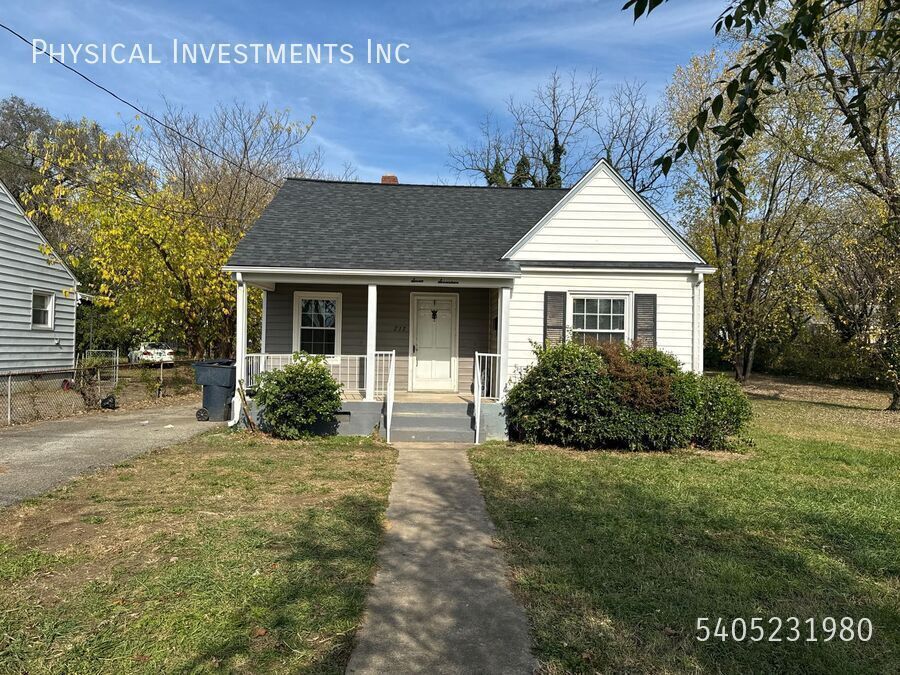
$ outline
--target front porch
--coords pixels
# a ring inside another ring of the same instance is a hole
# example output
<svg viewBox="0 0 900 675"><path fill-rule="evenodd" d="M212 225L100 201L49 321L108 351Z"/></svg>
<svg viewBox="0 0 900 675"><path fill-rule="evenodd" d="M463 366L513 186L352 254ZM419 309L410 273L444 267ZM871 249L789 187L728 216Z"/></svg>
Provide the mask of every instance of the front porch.
<svg viewBox="0 0 900 675"><path fill-rule="evenodd" d="M294 274L263 279L245 274L238 275L238 380L250 396L262 373L286 366L298 351L323 355L335 379L341 384L345 413L370 416L377 409L381 428L390 441L395 406L400 406L400 415L413 407L422 418L429 409L442 416L457 410L471 422L475 440L479 441L483 407L502 398L506 369L504 330L510 287L495 279L479 281L444 278L411 278L402 284L395 278L374 283L363 279L341 279L340 283L326 283L320 277L298 280ZM263 288L263 304L261 352L246 353L246 300L248 284ZM350 425L358 433L361 425ZM448 427L446 419L438 427Z"/></svg>

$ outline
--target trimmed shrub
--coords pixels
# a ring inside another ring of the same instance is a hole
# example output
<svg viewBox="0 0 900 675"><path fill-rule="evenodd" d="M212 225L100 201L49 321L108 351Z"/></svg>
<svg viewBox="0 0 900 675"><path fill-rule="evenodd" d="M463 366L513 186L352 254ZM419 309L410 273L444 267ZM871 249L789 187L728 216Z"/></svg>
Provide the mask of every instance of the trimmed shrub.
<svg viewBox="0 0 900 675"><path fill-rule="evenodd" d="M506 400L506 414L511 437L531 443L544 443L579 448L611 448L635 450L667 450L689 445L692 441L704 447L723 447L729 437L739 432L749 417L749 402L737 384L726 380L724 384L681 371L677 360L671 355L651 349L632 350L623 344L605 344L592 348L569 342L558 346L535 348L536 361L509 391Z"/></svg>
<svg viewBox="0 0 900 675"><path fill-rule="evenodd" d="M689 444L694 429L697 400L696 377L677 369L677 362L669 355L648 354L648 350L633 351L620 344L603 345L593 348L568 342L561 345L536 349L537 361L509 391L506 400L506 414L512 436L528 442L553 444L579 448L667 449Z"/></svg>
<svg viewBox="0 0 900 675"><path fill-rule="evenodd" d="M752 417L752 409L749 399L736 381L721 375L702 377L699 381L699 408L693 442L704 448L716 450L729 447L731 437L737 436Z"/></svg>
<svg viewBox="0 0 900 675"><path fill-rule="evenodd" d="M295 356L296 360L283 368L262 374L255 398L261 408L261 428L277 438L294 440L314 435L334 434L337 430L336 414L341 408L341 386L333 377L323 357L301 353Z"/></svg>
<svg viewBox="0 0 900 675"><path fill-rule="evenodd" d="M608 377L616 394L616 406L612 407L608 418L598 420L599 447L610 447L634 450L663 450L686 446L690 441L695 427L698 402L697 378L693 374L681 371L677 359L671 355L654 349L633 350L621 343L606 343L596 347L606 366Z"/></svg>
<svg viewBox="0 0 900 675"><path fill-rule="evenodd" d="M615 405L615 396L609 379L605 377L605 368L601 358L596 352L573 342L567 342L557 346L535 348L537 361L509 391L506 400L506 415L511 434L528 442L541 442L581 448L592 447L597 415Z"/></svg>
<svg viewBox="0 0 900 675"><path fill-rule="evenodd" d="M681 373L680 362L673 355L666 352L650 348L642 348L638 349L630 349L626 351L628 359L633 363L649 370L662 374L666 374L675 376Z"/></svg>

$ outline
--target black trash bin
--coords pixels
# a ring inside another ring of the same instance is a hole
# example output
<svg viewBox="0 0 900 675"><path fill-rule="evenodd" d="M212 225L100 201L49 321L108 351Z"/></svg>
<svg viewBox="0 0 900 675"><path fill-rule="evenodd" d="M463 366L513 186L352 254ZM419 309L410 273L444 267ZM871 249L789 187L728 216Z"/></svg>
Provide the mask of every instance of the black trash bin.
<svg viewBox="0 0 900 675"><path fill-rule="evenodd" d="M234 360L228 359L218 359L195 363L193 367L195 372L195 383L203 386L202 401L203 407L197 411L197 419L201 421L215 420L220 421L230 419L231 405L235 391L236 369Z"/></svg>

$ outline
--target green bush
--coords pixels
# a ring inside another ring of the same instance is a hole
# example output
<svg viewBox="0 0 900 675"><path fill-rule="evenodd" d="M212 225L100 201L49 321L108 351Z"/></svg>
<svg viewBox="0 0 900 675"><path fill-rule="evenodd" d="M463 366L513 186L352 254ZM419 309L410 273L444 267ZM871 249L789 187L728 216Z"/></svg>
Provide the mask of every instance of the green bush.
<svg viewBox="0 0 900 675"><path fill-rule="evenodd" d="M676 375L682 372L680 366L680 362L672 355L666 352L650 348L642 348L626 351L628 360L633 363L647 369L661 374Z"/></svg>
<svg viewBox="0 0 900 675"><path fill-rule="evenodd" d="M608 343L596 347L606 367L607 375L616 394L616 405L610 407L606 415L597 420L598 432L596 443L601 447L612 447L636 450L662 450L685 446L690 442L695 424L695 415L698 404L698 391L694 374L681 371L677 360L669 354L653 349L633 350L620 343Z"/></svg>
<svg viewBox="0 0 900 675"><path fill-rule="evenodd" d="M529 442L542 442L574 447L591 447L595 433L596 418L599 411L606 410L616 402L609 379L605 377L605 368L599 354L572 341L553 347L535 347L537 363L525 373L524 377L509 390L506 400L507 423L512 433Z"/></svg>
<svg viewBox="0 0 900 675"><path fill-rule="evenodd" d="M322 357L300 353L295 355L295 361L281 369L262 374L255 398L261 409L261 426L263 430L278 438L294 440L314 435L333 434L338 430L336 414L341 408L341 386L332 376Z"/></svg>
<svg viewBox="0 0 900 675"><path fill-rule="evenodd" d="M708 386L705 379L681 370L677 360L671 355L651 349L632 350L622 344L608 344L592 348L569 342L561 345L536 349L536 362L509 391L506 400L506 414L511 436L527 442L552 444L578 448L613 448L635 450L664 450L687 446L692 441L707 447L720 447L728 437L738 432L746 421L741 404L749 411L749 403L741 391L714 383ZM722 436L715 436L711 425L717 425ZM716 419L713 423L700 418L707 414Z"/></svg>
<svg viewBox="0 0 900 675"><path fill-rule="evenodd" d="M813 381L843 383L875 387L879 381L879 371L872 357L857 345L842 341L839 335L827 325L805 326L794 339L786 344L764 344L759 347L757 359L757 370L775 375L789 375Z"/></svg>
<svg viewBox="0 0 900 675"><path fill-rule="evenodd" d="M749 399L736 381L721 375L700 378L699 383L699 408L696 429L693 440L698 446L715 450L727 448L731 438L739 434L752 417L752 411Z"/></svg>

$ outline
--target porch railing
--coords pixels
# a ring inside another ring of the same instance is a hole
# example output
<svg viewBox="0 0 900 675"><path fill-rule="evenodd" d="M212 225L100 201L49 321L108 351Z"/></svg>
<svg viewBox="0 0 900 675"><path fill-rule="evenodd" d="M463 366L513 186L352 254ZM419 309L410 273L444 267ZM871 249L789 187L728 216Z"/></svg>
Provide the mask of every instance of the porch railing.
<svg viewBox="0 0 900 675"><path fill-rule="evenodd" d="M364 355L342 355L331 357L326 357L326 363L331 371L332 376L342 385L345 398L364 398L365 392L366 361L368 357Z"/></svg>
<svg viewBox="0 0 900 675"><path fill-rule="evenodd" d="M374 391L376 397L384 397L391 387L389 382L390 376L390 370L395 359L395 351L376 351L374 357L374 370L375 368Z"/></svg>
<svg viewBox="0 0 900 675"><path fill-rule="evenodd" d="M475 428L475 443L481 443L481 408L483 400L499 400L502 392L502 379L500 371L500 354L476 352L474 362L475 367L474 378L474 406Z"/></svg>
<svg viewBox="0 0 900 675"><path fill-rule="evenodd" d="M386 440L389 444L391 440L392 417L394 398L395 382L396 354L395 350L390 352L376 352L376 364L387 362L387 376L384 396L385 404L385 432ZM376 394L377 392L378 374L376 370Z"/></svg>
<svg viewBox="0 0 900 675"><path fill-rule="evenodd" d="M280 354L256 353L246 355L246 380L244 384L245 388L250 388L254 387L258 384L260 375L265 372L282 368L293 361L293 354Z"/></svg>
<svg viewBox="0 0 900 675"><path fill-rule="evenodd" d="M365 377L366 355L341 355L326 358L326 363L333 377L342 385L345 397L363 397L365 390ZM294 361L294 354L257 353L259 354L248 354L246 358L246 388L252 388L258 384L260 375L265 372L282 368Z"/></svg>
<svg viewBox="0 0 900 675"><path fill-rule="evenodd" d="M367 355L343 355L326 358L326 362L334 378L342 385L344 399L357 398L362 400L365 396L365 381L367 362ZM396 373L396 351L381 351L375 352L373 366L375 374L375 398L385 401L385 429L387 440L390 440ZM294 361L294 354L279 354L258 353L246 355L246 388L252 388L258 384L260 375L265 372L282 368Z"/></svg>

